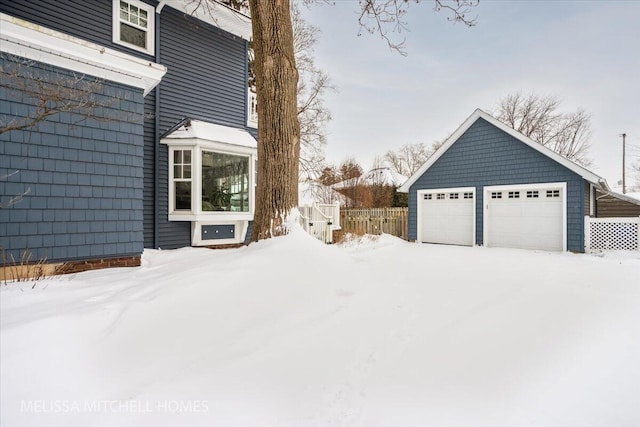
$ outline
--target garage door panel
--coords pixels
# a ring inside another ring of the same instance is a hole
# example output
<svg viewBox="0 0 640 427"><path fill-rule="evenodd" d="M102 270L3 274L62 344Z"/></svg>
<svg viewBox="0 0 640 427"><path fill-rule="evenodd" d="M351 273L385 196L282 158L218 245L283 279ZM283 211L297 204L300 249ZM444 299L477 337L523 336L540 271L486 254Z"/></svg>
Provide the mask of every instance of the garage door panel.
<svg viewBox="0 0 640 427"><path fill-rule="evenodd" d="M464 192L454 192L442 190L432 193L431 199L420 198L420 222L421 230L420 241L426 243L436 243L460 245L473 245L474 198L464 199ZM452 197L452 193L458 195Z"/></svg>
<svg viewBox="0 0 640 427"><path fill-rule="evenodd" d="M536 188L528 188L524 187L517 190L509 189L500 191L497 187L487 192L487 205L485 223L487 227L486 233L489 247L506 247L528 249L557 250L563 250L563 234L564 220L563 216L564 192L563 187Z"/></svg>

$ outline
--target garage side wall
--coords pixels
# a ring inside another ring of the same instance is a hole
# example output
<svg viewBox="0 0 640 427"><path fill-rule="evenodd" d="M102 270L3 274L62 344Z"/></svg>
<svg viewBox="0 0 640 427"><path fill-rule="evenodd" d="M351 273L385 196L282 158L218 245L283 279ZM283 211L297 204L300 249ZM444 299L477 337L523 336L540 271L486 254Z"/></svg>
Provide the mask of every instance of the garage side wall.
<svg viewBox="0 0 640 427"><path fill-rule="evenodd" d="M408 232L409 240L417 240L417 190L459 187L476 187L476 244L483 244L483 186L562 182L567 182L567 249L571 251L584 252L584 179L558 163L480 118L409 188L409 205Z"/></svg>

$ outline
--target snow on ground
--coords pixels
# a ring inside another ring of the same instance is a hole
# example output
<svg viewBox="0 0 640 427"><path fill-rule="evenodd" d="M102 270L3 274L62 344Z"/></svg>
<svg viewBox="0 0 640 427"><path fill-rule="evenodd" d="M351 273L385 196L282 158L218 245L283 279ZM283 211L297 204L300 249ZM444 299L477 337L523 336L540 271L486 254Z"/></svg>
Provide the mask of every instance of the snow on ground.
<svg viewBox="0 0 640 427"><path fill-rule="evenodd" d="M601 256L412 244L387 236L356 241L341 247L323 245L298 231L288 236L233 250L182 249L173 251L145 251L141 268L104 270L60 277L31 284L10 284L0 289L0 424L4 426L553 426L640 426L640 255L627 253Z"/></svg>

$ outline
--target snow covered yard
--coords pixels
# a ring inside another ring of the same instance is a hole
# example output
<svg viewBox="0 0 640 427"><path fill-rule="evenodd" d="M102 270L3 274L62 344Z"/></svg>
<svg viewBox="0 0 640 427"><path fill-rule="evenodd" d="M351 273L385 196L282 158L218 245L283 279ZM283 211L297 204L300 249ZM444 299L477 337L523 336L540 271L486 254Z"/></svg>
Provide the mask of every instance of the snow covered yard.
<svg viewBox="0 0 640 427"><path fill-rule="evenodd" d="M291 235L234 250L183 249L172 251L146 251L140 268L90 272L40 281L32 291L30 283L1 286L0 425L5 426L568 426L639 426L640 418L640 254L615 254L604 257L524 251L410 244L388 236L343 247L325 246L298 231Z"/></svg>

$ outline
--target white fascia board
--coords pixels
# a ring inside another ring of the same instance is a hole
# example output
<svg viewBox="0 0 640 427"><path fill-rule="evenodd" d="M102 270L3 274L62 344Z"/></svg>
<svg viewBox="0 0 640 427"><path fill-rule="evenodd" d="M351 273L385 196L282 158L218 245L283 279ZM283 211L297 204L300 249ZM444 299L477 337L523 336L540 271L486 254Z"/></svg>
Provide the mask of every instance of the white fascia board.
<svg viewBox="0 0 640 427"><path fill-rule="evenodd" d="M59 32L0 12L0 50L5 53L18 56L107 80L143 89L145 97L159 83L167 70L164 66Z"/></svg>
<svg viewBox="0 0 640 427"><path fill-rule="evenodd" d="M188 0L166 0L166 5L179 11L224 30L245 40L251 40L252 34L251 18L224 5L220 4L215 1L210 1L201 3Z"/></svg>
<svg viewBox="0 0 640 427"><path fill-rule="evenodd" d="M472 115L468 117L433 155L409 179L398 191L409 193L410 186L432 166L479 118L481 118L520 141L579 175L591 183L595 184L599 187L609 190L608 184L605 179L595 174L574 162L545 147L529 138L480 109L476 109Z"/></svg>

